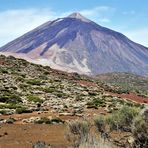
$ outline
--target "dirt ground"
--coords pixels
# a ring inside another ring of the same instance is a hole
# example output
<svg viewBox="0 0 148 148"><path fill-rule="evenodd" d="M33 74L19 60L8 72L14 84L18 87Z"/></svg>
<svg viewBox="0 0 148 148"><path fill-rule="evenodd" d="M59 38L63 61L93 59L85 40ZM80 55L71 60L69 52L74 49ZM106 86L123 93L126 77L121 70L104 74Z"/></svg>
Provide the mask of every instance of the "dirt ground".
<svg viewBox="0 0 148 148"><path fill-rule="evenodd" d="M53 113L50 111L46 112L40 113L37 112L29 113L18 114L8 115L1 115L0 117L4 119L12 118L16 119L16 122L13 124L1 124L0 127L0 148L31 148L33 143L37 142L38 141L44 141L49 144L50 144L55 148L66 148L68 145L68 143L65 137L66 133L66 126L65 124L61 125L54 125L34 124L30 124L24 123L23 124L22 119L24 119L32 117L58 117L58 115L57 113ZM74 116L60 116L61 119L66 121L79 119L82 117ZM95 115L102 112L102 110L89 110L86 112L92 116L95 114Z"/></svg>
<svg viewBox="0 0 148 148"><path fill-rule="evenodd" d="M66 126L64 125L46 125L28 124L24 125L20 124L13 124L11 125L5 124L1 125L0 126L0 148L32 148L32 144L38 141L38 140L43 141L44 141L49 144L50 144L55 148L65 148L68 144L67 139L66 141L65 134Z"/></svg>
<svg viewBox="0 0 148 148"><path fill-rule="evenodd" d="M66 148L69 144L65 137L66 131L66 125L64 124L60 125L55 125L35 124L26 124L22 122L22 119L24 119L32 117L38 117L36 116L43 117L58 117L58 116L62 119L67 121L70 120L80 119L83 117L73 116L60 116L56 113L54 113L50 111L41 113L37 112L20 114L6 115L1 115L0 117L4 119L11 118L9 117L16 119L17 121L13 124L0 124L0 148L32 148L32 144L38 141L44 141L49 144L51 144L53 148ZM122 95L116 94L112 94L110 95L116 96L120 96L121 98L125 98L134 101L138 103L148 103L146 98L141 97L137 96L134 94L120 94ZM89 118L90 119L99 114L106 114L106 112L101 108L97 110L93 109L89 109L85 110L86 115L87 114L86 118L88 119Z"/></svg>

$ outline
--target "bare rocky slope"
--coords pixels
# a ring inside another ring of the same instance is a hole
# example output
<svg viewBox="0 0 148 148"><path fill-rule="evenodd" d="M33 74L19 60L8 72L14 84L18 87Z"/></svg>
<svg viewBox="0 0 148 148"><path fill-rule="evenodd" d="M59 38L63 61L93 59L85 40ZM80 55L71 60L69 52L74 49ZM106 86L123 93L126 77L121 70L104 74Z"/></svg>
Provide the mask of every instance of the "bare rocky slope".
<svg viewBox="0 0 148 148"><path fill-rule="evenodd" d="M39 64L48 65L55 69L57 69L69 72L77 72L82 74L92 75L96 75L101 73L114 72L127 72L142 75L148 76L148 48L147 48L132 41L122 34L117 32L101 26L85 18L79 13L75 13L65 18L60 18L53 21L50 21L29 32L15 40L0 48L0 52L4 54L9 54L20 57Z"/></svg>

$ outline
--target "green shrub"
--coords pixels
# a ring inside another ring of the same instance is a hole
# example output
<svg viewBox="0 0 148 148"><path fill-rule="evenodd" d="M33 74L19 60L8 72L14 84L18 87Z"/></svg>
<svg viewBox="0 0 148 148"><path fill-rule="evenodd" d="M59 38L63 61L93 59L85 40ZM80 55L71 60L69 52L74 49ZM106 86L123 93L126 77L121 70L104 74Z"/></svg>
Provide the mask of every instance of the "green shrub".
<svg viewBox="0 0 148 148"><path fill-rule="evenodd" d="M102 107L105 106L105 101L99 98L96 98L94 99L90 102L87 103L87 108L96 108L96 110L98 106Z"/></svg>
<svg viewBox="0 0 148 148"><path fill-rule="evenodd" d="M43 103L43 99L42 101L38 96L30 95L28 96L27 97L28 101L38 103Z"/></svg>
<svg viewBox="0 0 148 148"><path fill-rule="evenodd" d="M134 107L129 107L125 106L119 110L114 112L107 118L107 122L109 125L111 130L117 130L130 131L131 129L131 125L132 123L134 118L138 115L139 111L140 110Z"/></svg>
<svg viewBox="0 0 148 148"><path fill-rule="evenodd" d="M51 148L50 144L48 144L43 141L38 141L32 145L32 148Z"/></svg>
<svg viewBox="0 0 148 148"><path fill-rule="evenodd" d="M16 120L14 118L10 118L6 120L6 123L11 124L13 124Z"/></svg>
<svg viewBox="0 0 148 148"><path fill-rule="evenodd" d="M87 137L90 130L90 124L89 126L88 122L84 121L73 121L69 123L69 127L70 131L72 134L80 136L80 138L85 137Z"/></svg>
<svg viewBox="0 0 148 148"><path fill-rule="evenodd" d="M42 118L34 122L36 124L52 124L51 120L45 117L42 117Z"/></svg>
<svg viewBox="0 0 148 148"><path fill-rule="evenodd" d="M137 116L134 120L132 127L132 132L135 140L134 144L134 148L147 148L148 144L148 109L146 110L141 114Z"/></svg>
<svg viewBox="0 0 148 148"><path fill-rule="evenodd" d="M41 85L44 84L40 81L42 80L35 79L31 79L27 81L28 84L33 85Z"/></svg>
<svg viewBox="0 0 148 148"><path fill-rule="evenodd" d="M58 118L55 118L51 119L51 122L54 123L64 123L64 121L62 119Z"/></svg>
<svg viewBox="0 0 148 148"><path fill-rule="evenodd" d="M51 93L55 92L55 88L51 87L46 87L42 90L47 93Z"/></svg>
<svg viewBox="0 0 148 148"><path fill-rule="evenodd" d="M1 67L0 72L4 74L8 74L8 70L4 69L2 69Z"/></svg>
<svg viewBox="0 0 148 148"><path fill-rule="evenodd" d="M29 110L23 107L24 108L17 108L16 111L17 114L27 113L31 113L32 111L33 110Z"/></svg>
<svg viewBox="0 0 148 148"><path fill-rule="evenodd" d="M5 115L7 114L7 111L5 110L0 110L0 114Z"/></svg>
<svg viewBox="0 0 148 148"><path fill-rule="evenodd" d="M89 137L90 129L90 124L86 121L80 121L76 120L78 121L72 121L68 123L68 129L67 133L68 132L66 136L68 141L71 143L72 143L73 147L78 147L82 144L80 143L86 143Z"/></svg>
<svg viewBox="0 0 148 148"><path fill-rule="evenodd" d="M22 102L21 98L17 95L13 94L8 94L6 95L0 95L0 102L9 103L17 103Z"/></svg>
<svg viewBox="0 0 148 148"><path fill-rule="evenodd" d="M62 93L57 93L57 95L56 93L57 97L61 98L63 95Z"/></svg>
<svg viewBox="0 0 148 148"><path fill-rule="evenodd" d="M22 107L16 104L0 104L0 109L15 109L20 107Z"/></svg>
<svg viewBox="0 0 148 148"><path fill-rule="evenodd" d="M106 128L105 130L106 126L106 119L102 116L99 117L94 120L94 121L98 131L101 132L105 132Z"/></svg>

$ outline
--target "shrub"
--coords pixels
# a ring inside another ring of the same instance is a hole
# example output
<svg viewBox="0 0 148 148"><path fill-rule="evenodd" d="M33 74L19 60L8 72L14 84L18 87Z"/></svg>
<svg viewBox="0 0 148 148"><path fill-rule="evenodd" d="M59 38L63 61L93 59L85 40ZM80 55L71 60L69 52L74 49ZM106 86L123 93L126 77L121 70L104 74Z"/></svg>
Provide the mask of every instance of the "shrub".
<svg viewBox="0 0 148 148"><path fill-rule="evenodd" d="M14 118L10 118L6 120L6 123L11 124L13 124L16 120Z"/></svg>
<svg viewBox="0 0 148 148"><path fill-rule="evenodd" d="M0 71L1 72L4 74L8 74L9 73L8 70L4 69L1 68Z"/></svg>
<svg viewBox="0 0 148 148"><path fill-rule="evenodd" d="M10 109L15 109L21 107L19 105L15 104L0 104L0 109L7 109L5 108Z"/></svg>
<svg viewBox="0 0 148 148"><path fill-rule="evenodd" d="M98 131L102 133L103 132L105 132L106 128L105 130L106 126L105 128L106 124L106 120L103 116L99 116L101 117L95 119L94 121Z"/></svg>
<svg viewBox="0 0 148 148"><path fill-rule="evenodd" d="M55 88L51 87L45 87L43 90L44 92L49 93L53 93L55 90Z"/></svg>
<svg viewBox="0 0 148 148"><path fill-rule="evenodd" d="M132 127L132 132L135 140L134 145L133 147L136 148L147 148L148 144L148 109L146 110L142 113L142 116L141 114L137 116L134 120Z"/></svg>
<svg viewBox="0 0 148 148"><path fill-rule="evenodd" d="M44 84L40 81L42 80L35 79L31 79L27 81L28 84L33 85L41 85Z"/></svg>
<svg viewBox="0 0 148 148"><path fill-rule="evenodd" d="M45 117L41 117L43 118L38 119L40 120L34 121L34 123L39 124L51 124L52 123L51 120Z"/></svg>
<svg viewBox="0 0 148 148"><path fill-rule="evenodd" d="M40 103L43 103L43 99L42 101L38 96L30 95L27 97L28 101L38 103L36 102Z"/></svg>
<svg viewBox="0 0 148 148"><path fill-rule="evenodd" d="M118 129L125 131L130 131L131 129L131 125L133 121L133 120L139 112L139 109L138 109L134 107L129 107L125 106L119 110L112 113L112 115L111 115L107 118L107 122L109 125L111 130L120 130Z"/></svg>
<svg viewBox="0 0 148 148"><path fill-rule="evenodd" d="M33 144L32 148L51 148L50 144L47 144L43 141L37 141L37 142Z"/></svg>
<svg viewBox="0 0 148 148"><path fill-rule="evenodd" d="M88 139L89 134L90 130L90 124L88 122L84 121L71 121L73 122L69 122L68 127L68 132L66 136L67 136L68 141L70 141L73 145L75 147L80 147L78 146L82 143L85 143Z"/></svg>
<svg viewBox="0 0 148 148"><path fill-rule="evenodd" d="M105 105L105 101L99 98L95 99L97 98L94 99L90 102L87 103L87 108L96 108L96 110L98 106L102 106L101 107Z"/></svg>
<svg viewBox="0 0 148 148"><path fill-rule="evenodd" d="M16 111L17 114L27 113L31 113L32 111L33 110L29 110L23 107L24 108L17 108Z"/></svg>
<svg viewBox="0 0 148 148"><path fill-rule="evenodd" d="M7 111L5 110L0 110L0 114L5 115L7 114Z"/></svg>
<svg viewBox="0 0 148 148"><path fill-rule="evenodd" d="M21 98L17 95L13 94L8 94L6 95L0 95L0 102L9 103L17 103L22 102Z"/></svg>
<svg viewBox="0 0 148 148"><path fill-rule="evenodd" d="M89 123L90 122L84 121L73 121L68 124L68 132L66 136L68 141L72 144L72 147L77 148L100 148L104 147L111 148L114 146L108 141L105 141L100 137L99 136L95 131L94 133L93 127L92 129Z"/></svg>
<svg viewBox="0 0 148 148"><path fill-rule="evenodd" d="M64 121L62 119L58 118L55 118L51 119L51 122L54 123L64 123Z"/></svg>

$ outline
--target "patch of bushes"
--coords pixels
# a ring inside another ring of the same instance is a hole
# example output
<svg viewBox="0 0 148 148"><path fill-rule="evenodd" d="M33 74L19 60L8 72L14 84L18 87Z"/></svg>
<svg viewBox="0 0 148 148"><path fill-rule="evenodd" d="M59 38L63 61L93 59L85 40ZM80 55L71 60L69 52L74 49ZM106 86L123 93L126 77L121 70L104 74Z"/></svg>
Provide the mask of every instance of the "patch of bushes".
<svg viewBox="0 0 148 148"><path fill-rule="evenodd" d="M76 120L78 121L72 121L68 123L68 132L66 136L68 141L73 144L73 147L79 147L81 144L86 142L89 136L90 128L90 124L86 121L80 121Z"/></svg>
<svg viewBox="0 0 148 148"><path fill-rule="evenodd" d="M134 118L138 115L139 111L140 110L134 107L131 107L126 106L122 107L120 110L116 111L115 111L107 118L107 122L110 127L111 130L120 130L127 131L131 131L131 126Z"/></svg>
<svg viewBox="0 0 148 148"><path fill-rule="evenodd" d="M88 94L91 96L96 96L97 94L98 93L94 92L89 91Z"/></svg>
<svg viewBox="0 0 148 148"><path fill-rule="evenodd" d="M68 132L66 136L67 140L71 143L71 147L78 148L101 148L105 147L109 148L113 146L107 141L105 141L99 137L97 133L93 131L93 128L91 128L91 124L87 121L73 121L68 124L68 128L67 132Z"/></svg>
<svg viewBox="0 0 148 148"><path fill-rule="evenodd" d="M51 87L45 87L43 90L44 92L49 93L53 93L55 90L55 88Z"/></svg>
<svg viewBox="0 0 148 148"><path fill-rule="evenodd" d="M131 128L134 118L138 115L139 111L139 109L134 107L123 106L121 109L114 111L113 111L111 115L105 117L101 116L95 119L94 121L97 128L99 132L100 132L104 133L108 131L119 130L124 131L131 132Z"/></svg>
<svg viewBox="0 0 148 148"><path fill-rule="evenodd" d="M0 104L0 109L15 109L20 107L22 107L16 104Z"/></svg>
<svg viewBox="0 0 148 148"><path fill-rule="evenodd" d="M0 114L5 115L7 114L7 111L5 110L0 110Z"/></svg>
<svg viewBox="0 0 148 148"><path fill-rule="evenodd" d="M140 114L134 119L132 127L132 132L135 140L133 146L135 148L147 148L148 144L148 109L147 109L141 114Z"/></svg>
<svg viewBox="0 0 148 148"><path fill-rule="evenodd" d="M64 121L62 119L58 118L55 118L51 119L51 122L54 123L64 123Z"/></svg>
<svg viewBox="0 0 148 148"><path fill-rule="evenodd" d="M26 81L28 82L27 83L31 85L42 85L43 83L42 84L41 80L35 79L31 79Z"/></svg>
<svg viewBox="0 0 148 148"><path fill-rule="evenodd" d="M1 68L0 67L0 72L4 74L8 74L8 70Z"/></svg>
<svg viewBox="0 0 148 148"><path fill-rule="evenodd" d="M47 144L43 141L37 141L37 142L33 144L32 148L51 148L51 145L49 144Z"/></svg>
<svg viewBox="0 0 148 148"><path fill-rule="evenodd" d="M52 123L51 120L45 117L43 117L38 120L34 121L35 124L51 124Z"/></svg>
<svg viewBox="0 0 148 148"><path fill-rule="evenodd" d="M13 118L8 118L6 121L6 123L11 124L13 124L16 120Z"/></svg>
<svg viewBox="0 0 148 148"><path fill-rule="evenodd" d="M43 99L42 101L38 96L30 95L28 97L27 95L27 100L31 102L38 103L43 103Z"/></svg>
<svg viewBox="0 0 148 148"><path fill-rule="evenodd" d="M58 118L54 118L50 120L50 119L46 117L43 117L38 120L34 121L34 123L39 124L53 124L58 123L56 124L64 123L64 121L62 119Z"/></svg>
<svg viewBox="0 0 148 148"><path fill-rule="evenodd" d="M106 131L106 120L104 116L100 116L100 117L95 119L94 122L95 122L95 126L96 126L98 131L102 133L105 133Z"/></svg>
<svg viewBox="0 0 148 148"><path fill-rule="evenodd" d="M87 103L87 108L96 108L96 110L98 106L103 107L105 106L105 101L99 98L95 99L97 98L94 99L90 102Z"/></svg>
<svg viewBox="0 0 148 148"><path fill-rule="evenodd" d="M16 111L17 114L28 113L32 113L32 110L30 110L24 107L20 108L17 108Z"/></svg>
<svg viewBox="0 0 148 148"><path fill-rule="evenodd" d="M0 102L7 103L16 103L16 104L23 101L21 99L18 95L12 94L8 94L6 95L0 95Z"/></svg>

